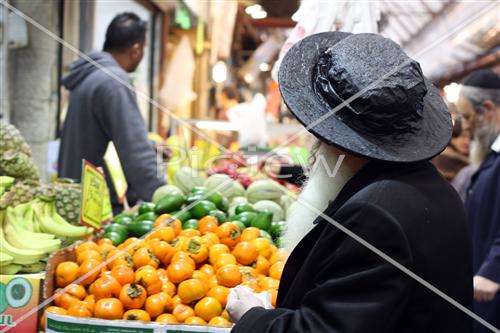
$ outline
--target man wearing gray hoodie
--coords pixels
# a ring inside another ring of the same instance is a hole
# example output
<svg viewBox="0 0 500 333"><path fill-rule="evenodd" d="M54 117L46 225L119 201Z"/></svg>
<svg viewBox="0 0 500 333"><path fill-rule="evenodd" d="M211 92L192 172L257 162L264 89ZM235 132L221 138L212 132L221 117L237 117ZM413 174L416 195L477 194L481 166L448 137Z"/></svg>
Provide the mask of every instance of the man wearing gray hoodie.
<svg viewBox="0 0 500 333"><path fill-rule="evenodd" d="M99 65L91 63L84 59L79 59L71 65L69 74L63 78L62 83L70 92L68 110L62 133L58 164L59 176L81 181L82 158L105 169L108 185L112 184L103 159L109 142L113 142L118 153L128 184L127 201L133 205L139 200L150 201L155 189L164 184L164 179L158 174L154 149L147 137L147 130L139 110L134 92L130 89L132 83L127 73L134 72L142 59L146 32L146 23L133 13L124 13L116 16L109 25L106 34L106 38L102 52L94 51L87 55ZM112 201L115 211L119 205L112 186L110 186Z"/></svg>

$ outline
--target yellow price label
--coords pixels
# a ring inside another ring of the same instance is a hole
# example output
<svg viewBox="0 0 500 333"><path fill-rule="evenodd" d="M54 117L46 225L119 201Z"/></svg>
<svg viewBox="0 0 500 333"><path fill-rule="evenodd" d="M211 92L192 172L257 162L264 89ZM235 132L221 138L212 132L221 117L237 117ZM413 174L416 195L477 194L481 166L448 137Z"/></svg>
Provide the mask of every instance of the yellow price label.
<svg viewBox="0 0 500 333"><path fill-rule="evenodd" d="M114 145L112 142L110 142L104 156L104 159L108 170L119 201L122 205L126 199L126 195L128 188L128 184L125 176L123 170L118 154Z"/></svg>
<svg viewBox="0 0 500 333"><path fill-rule="evenodd" d="M109 197L104 173L88 161L83 160L82 175L82 200L80 216L80 220L82 224L90 226L97 229L101 228L102 221L104 220L104 209L106 209L105 202L109 201Z"/></svg>

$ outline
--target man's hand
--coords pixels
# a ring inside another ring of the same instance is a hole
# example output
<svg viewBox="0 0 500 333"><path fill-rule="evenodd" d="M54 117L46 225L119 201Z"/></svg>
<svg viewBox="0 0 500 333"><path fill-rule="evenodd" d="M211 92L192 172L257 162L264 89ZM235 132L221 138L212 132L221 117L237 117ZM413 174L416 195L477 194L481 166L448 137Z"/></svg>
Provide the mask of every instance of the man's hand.
<svg viewBox="0 0 500 333"><path fill-rule="evenodd" d="M474 299L479 302L483 302L492 301L496 295L500 288L500 284L497 283L481 276L474 276L473 282L474 292Z"/></svg>
<svg viewBox="0 0 500 333"><path fill-rule="evenodd" d="M264 303L250 288L246 287L237 287L232 289L228 297L226 308L233 322L237 322L247 311L254 307L265 307Z"/></svg>

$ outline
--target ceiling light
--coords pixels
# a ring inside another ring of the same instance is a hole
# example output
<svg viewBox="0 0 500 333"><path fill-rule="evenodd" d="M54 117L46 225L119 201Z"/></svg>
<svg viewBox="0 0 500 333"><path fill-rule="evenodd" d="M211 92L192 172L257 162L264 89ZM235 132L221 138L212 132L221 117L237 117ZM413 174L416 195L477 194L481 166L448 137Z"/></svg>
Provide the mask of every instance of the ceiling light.
<svg viewBox="0 0 500 333"><path fill-rule="evenodd" d="M250 15L252 15L254 13L259 12L263 10L262 6L258 4L254 4L256 5L253 5L246 7L245 12Z"/></svg>
<svg viewBox="0 0 500 333"><path fill-rule="evenodd" d="M250 15L253 19L263 19L267 17L267 12L263 10L262 11L256 12Z"/></svg>
<svg viewBox="0 0 500 333"><path fill-rule="evenodd" d="M243 78L246 83L251 84L254 80L253 76L249 73L245 74Z"/></svg>
<svg viewBox="0 0 500 333"><path fill-rule="evenodd" d="M270 70L270 65L267 63L261 63L259 66L260 71L265 72Z"/></svg>
<svg viewBox="0 0 500 333"><path fill-rule="evenodd" d="M227 77L227 67L224 61L219 61L213 66L212 71L212 78L214 82L219 83L226 81Z"/></svg>
<svg viewBox="0 0 500 333"><path fill-rule="evenodd" d="M456 103L458 100L459 95L461 87L461 85L457 83L454 82L450 84L445 86L443 89L444 90L446 99L451 103Z"/></svg>

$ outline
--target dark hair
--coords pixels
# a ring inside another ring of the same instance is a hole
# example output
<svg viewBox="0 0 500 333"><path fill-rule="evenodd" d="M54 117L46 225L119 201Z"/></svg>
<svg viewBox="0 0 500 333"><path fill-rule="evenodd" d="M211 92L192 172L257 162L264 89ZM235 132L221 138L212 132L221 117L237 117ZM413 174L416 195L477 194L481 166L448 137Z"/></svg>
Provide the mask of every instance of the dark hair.
<svg viewBox="0 0 500 333"><path fill-rule="evenodd" d="M227 86L223 88L222 93L229 99L234 99L240 102L241 100L241 96L239 91L236 86L230 85L232 86Z"/></svg>
<svg viewBox="0 0 500 333"><path fill-rule="evenodd" d="M144 43L146 32L146 22L141 20L135 13L126 12L117 15L111 22L106 31L106 36L103 48L104 51L108 51L123 52L137 43Z"/></svg>

